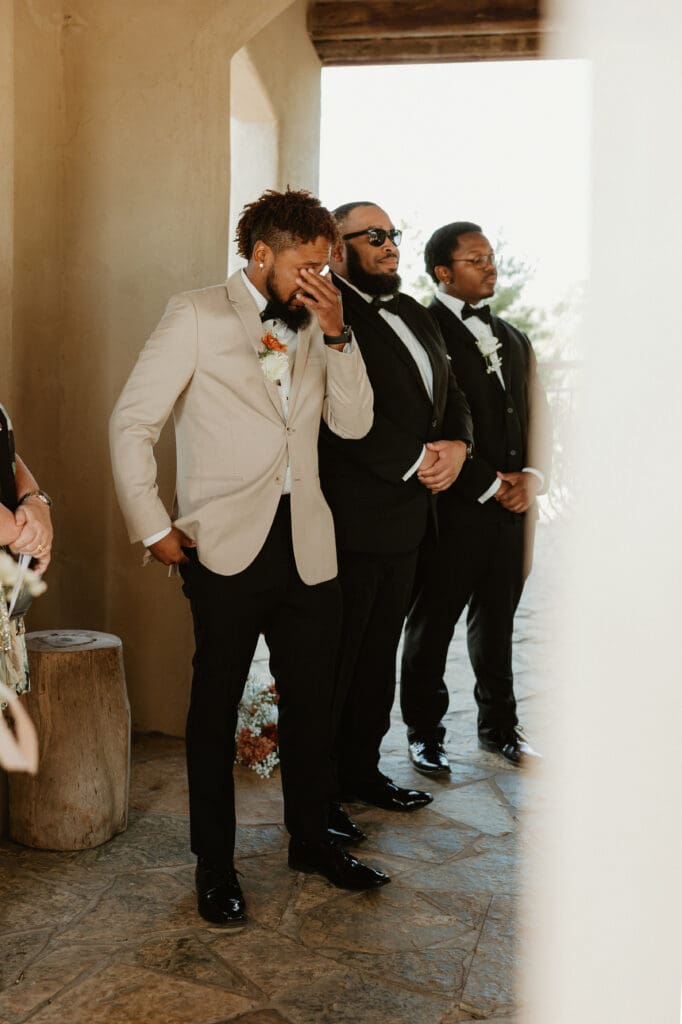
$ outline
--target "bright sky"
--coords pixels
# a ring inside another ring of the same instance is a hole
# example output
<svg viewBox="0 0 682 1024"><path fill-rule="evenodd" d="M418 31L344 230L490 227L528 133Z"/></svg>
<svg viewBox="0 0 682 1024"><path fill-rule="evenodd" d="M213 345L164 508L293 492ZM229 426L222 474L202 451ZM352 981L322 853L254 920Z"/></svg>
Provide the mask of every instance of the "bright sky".
<svg viewBox="0 0 682 1024"><path fill-rule="evenodd" d="M386 209L395 223L405 222L412 229L403 241L401 268L405 290L410 291L410 281L423 271L422 247L434 229L453 220L469 220L480 223L493 244L503 237L507 253L521 257L537 269L525 292L527 300L548 308L562 299L574 284L587 277L590 116L590 64L577 61L529 61L518 62L326 69L323 76L320 196L329 208L356 199L371 199Z"/></svg>

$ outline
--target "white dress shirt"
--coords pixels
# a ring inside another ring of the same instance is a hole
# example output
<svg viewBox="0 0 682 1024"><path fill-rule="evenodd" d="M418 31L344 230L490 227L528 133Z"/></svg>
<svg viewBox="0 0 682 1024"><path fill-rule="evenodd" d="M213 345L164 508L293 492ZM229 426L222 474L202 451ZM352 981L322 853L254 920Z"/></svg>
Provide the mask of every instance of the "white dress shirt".
<svg viewBox="0 0 682 1024"><path fill-rule="evenodd" d="M403 320L397 315L381 307L378 312L404 344L416 364L429 398L433 401L433 371L428 354L421 343ZM416 461L403 476L404 481L410 479L418 469L427 450L424 445L422 451ZM361 291L346 279L341 277L341 280L363 298L368 304L376 297ZM378 297L385 301L392 298L391 294Z"/></svg>
<svg viewBox="0 0 682 1024"><path fill-rule="evenodd" d="M440 285L435 297L447 307L463 324L477 340L496 339L490 325L477 316L470 316L465 321L462 317L462 310L465 302L444 291ZM478 502L484 503L496 494L502 482L498 477L483 494L479 495ZM522 472L527 472L532 474L540 480L541 486L544 486L544 474L540 470L530 467L524 467ZM505 386L502 374L500 369L496 369L496 375L503 390Z"/></svg>

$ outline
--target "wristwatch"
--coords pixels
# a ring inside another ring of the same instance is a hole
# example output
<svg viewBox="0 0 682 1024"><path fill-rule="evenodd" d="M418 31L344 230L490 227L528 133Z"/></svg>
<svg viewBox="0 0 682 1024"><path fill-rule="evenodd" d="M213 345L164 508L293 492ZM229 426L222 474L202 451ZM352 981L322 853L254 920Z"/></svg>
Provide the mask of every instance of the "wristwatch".
<svg viewBox="0 0 682 1024"><path fill-rule="evenodd" d="M323 340L325 345L336 345L342 343L347 344L352 341L352 329L350 325L344 323L341 333L336 336L323 335Z"/></svg>
<svg viewBox="0 0 682 1024"><path fill-rule="evenodd" d="M53 503L49 495L44 490L34 490L27 492L20 497L17 503L17 508L30 498L36 497L47 506L51 506Z"/></svg>
<svg viewBox="0 0 682 1024"><path fill-rule="evenodd" d="M469 460L473 459L473 455L474 449L473 443L469 441L470 442L466 442L466 459Z"/></svg>

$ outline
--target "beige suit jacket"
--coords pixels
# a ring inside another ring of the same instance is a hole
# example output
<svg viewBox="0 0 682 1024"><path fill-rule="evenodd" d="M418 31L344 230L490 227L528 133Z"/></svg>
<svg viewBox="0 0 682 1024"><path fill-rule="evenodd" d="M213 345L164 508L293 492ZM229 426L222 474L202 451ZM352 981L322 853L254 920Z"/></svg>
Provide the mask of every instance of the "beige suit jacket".
<svg viewBox="0 0 682 1024"><path fill-rule="evenodd" d="M200 562L224 576L238 573L252 562L264 544L280 500L287 464L291 466L291 506L294 555L300 576L308 585L331 579L337 572L333 519L319 486L317 443L321 417L341 438L361 438L371 429L373 396L357 343L349 354L326 348L317 322L299 333L287 419L283 416L277 385L265 379L258 356L263 329L256 306L238 271L224 285L184 293L171 298L162 320L145 345L113 411L109 428L115 489L133 543L175 525L196 541ZM177 454L176 507L172 521L158 494L153 448L170 413L174 419Z"/></svg>

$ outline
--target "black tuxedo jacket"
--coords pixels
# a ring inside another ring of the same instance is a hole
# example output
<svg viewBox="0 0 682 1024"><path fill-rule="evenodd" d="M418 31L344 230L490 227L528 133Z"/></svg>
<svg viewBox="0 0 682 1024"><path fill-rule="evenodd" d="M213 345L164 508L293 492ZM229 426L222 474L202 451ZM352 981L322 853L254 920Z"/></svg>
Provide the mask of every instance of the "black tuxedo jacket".
<svg viewBox="0 0 682 1024"><path fill-rule="evenodd" d="M472 426L468 405L453 375L439 329L428 311L408 295L400 294L399 315L410 328L428 353L433 373L433 400L428 396L416 364L404 344L379 313L356 292L334 276L334 283L342 292L345 321L351 325L365 363L374 394L374 423L368 434L360 440L343 440L321 425L319 456L321 486L334 515L337 544L340 550L386 554L413 551L423 539L430 509L434 504L431 495L414 474L407 482L402 477L419 458L424 442L439 440L472 440Z"/></svg>
<svg viewBox="0 0 682 1024"><path fill-rule="evenodd" d="M547 485L551 463L551 427L545 393L537 377L535 356L530 341L524 333L493 314L491 328L501 345L502 374L505 384L503 391L496 374L487 374L486 364L476 345L475 338L462 321L435 297L428 308L439 324L457 378L467 397L473 419L474 437L474 457L466 462L460 475L451 488L439 496L439 518L469 509L469 514L511 515L492 498L482 506L477 500L496 480L496 471L511 472L530 466L543 472Z"/></svg>

